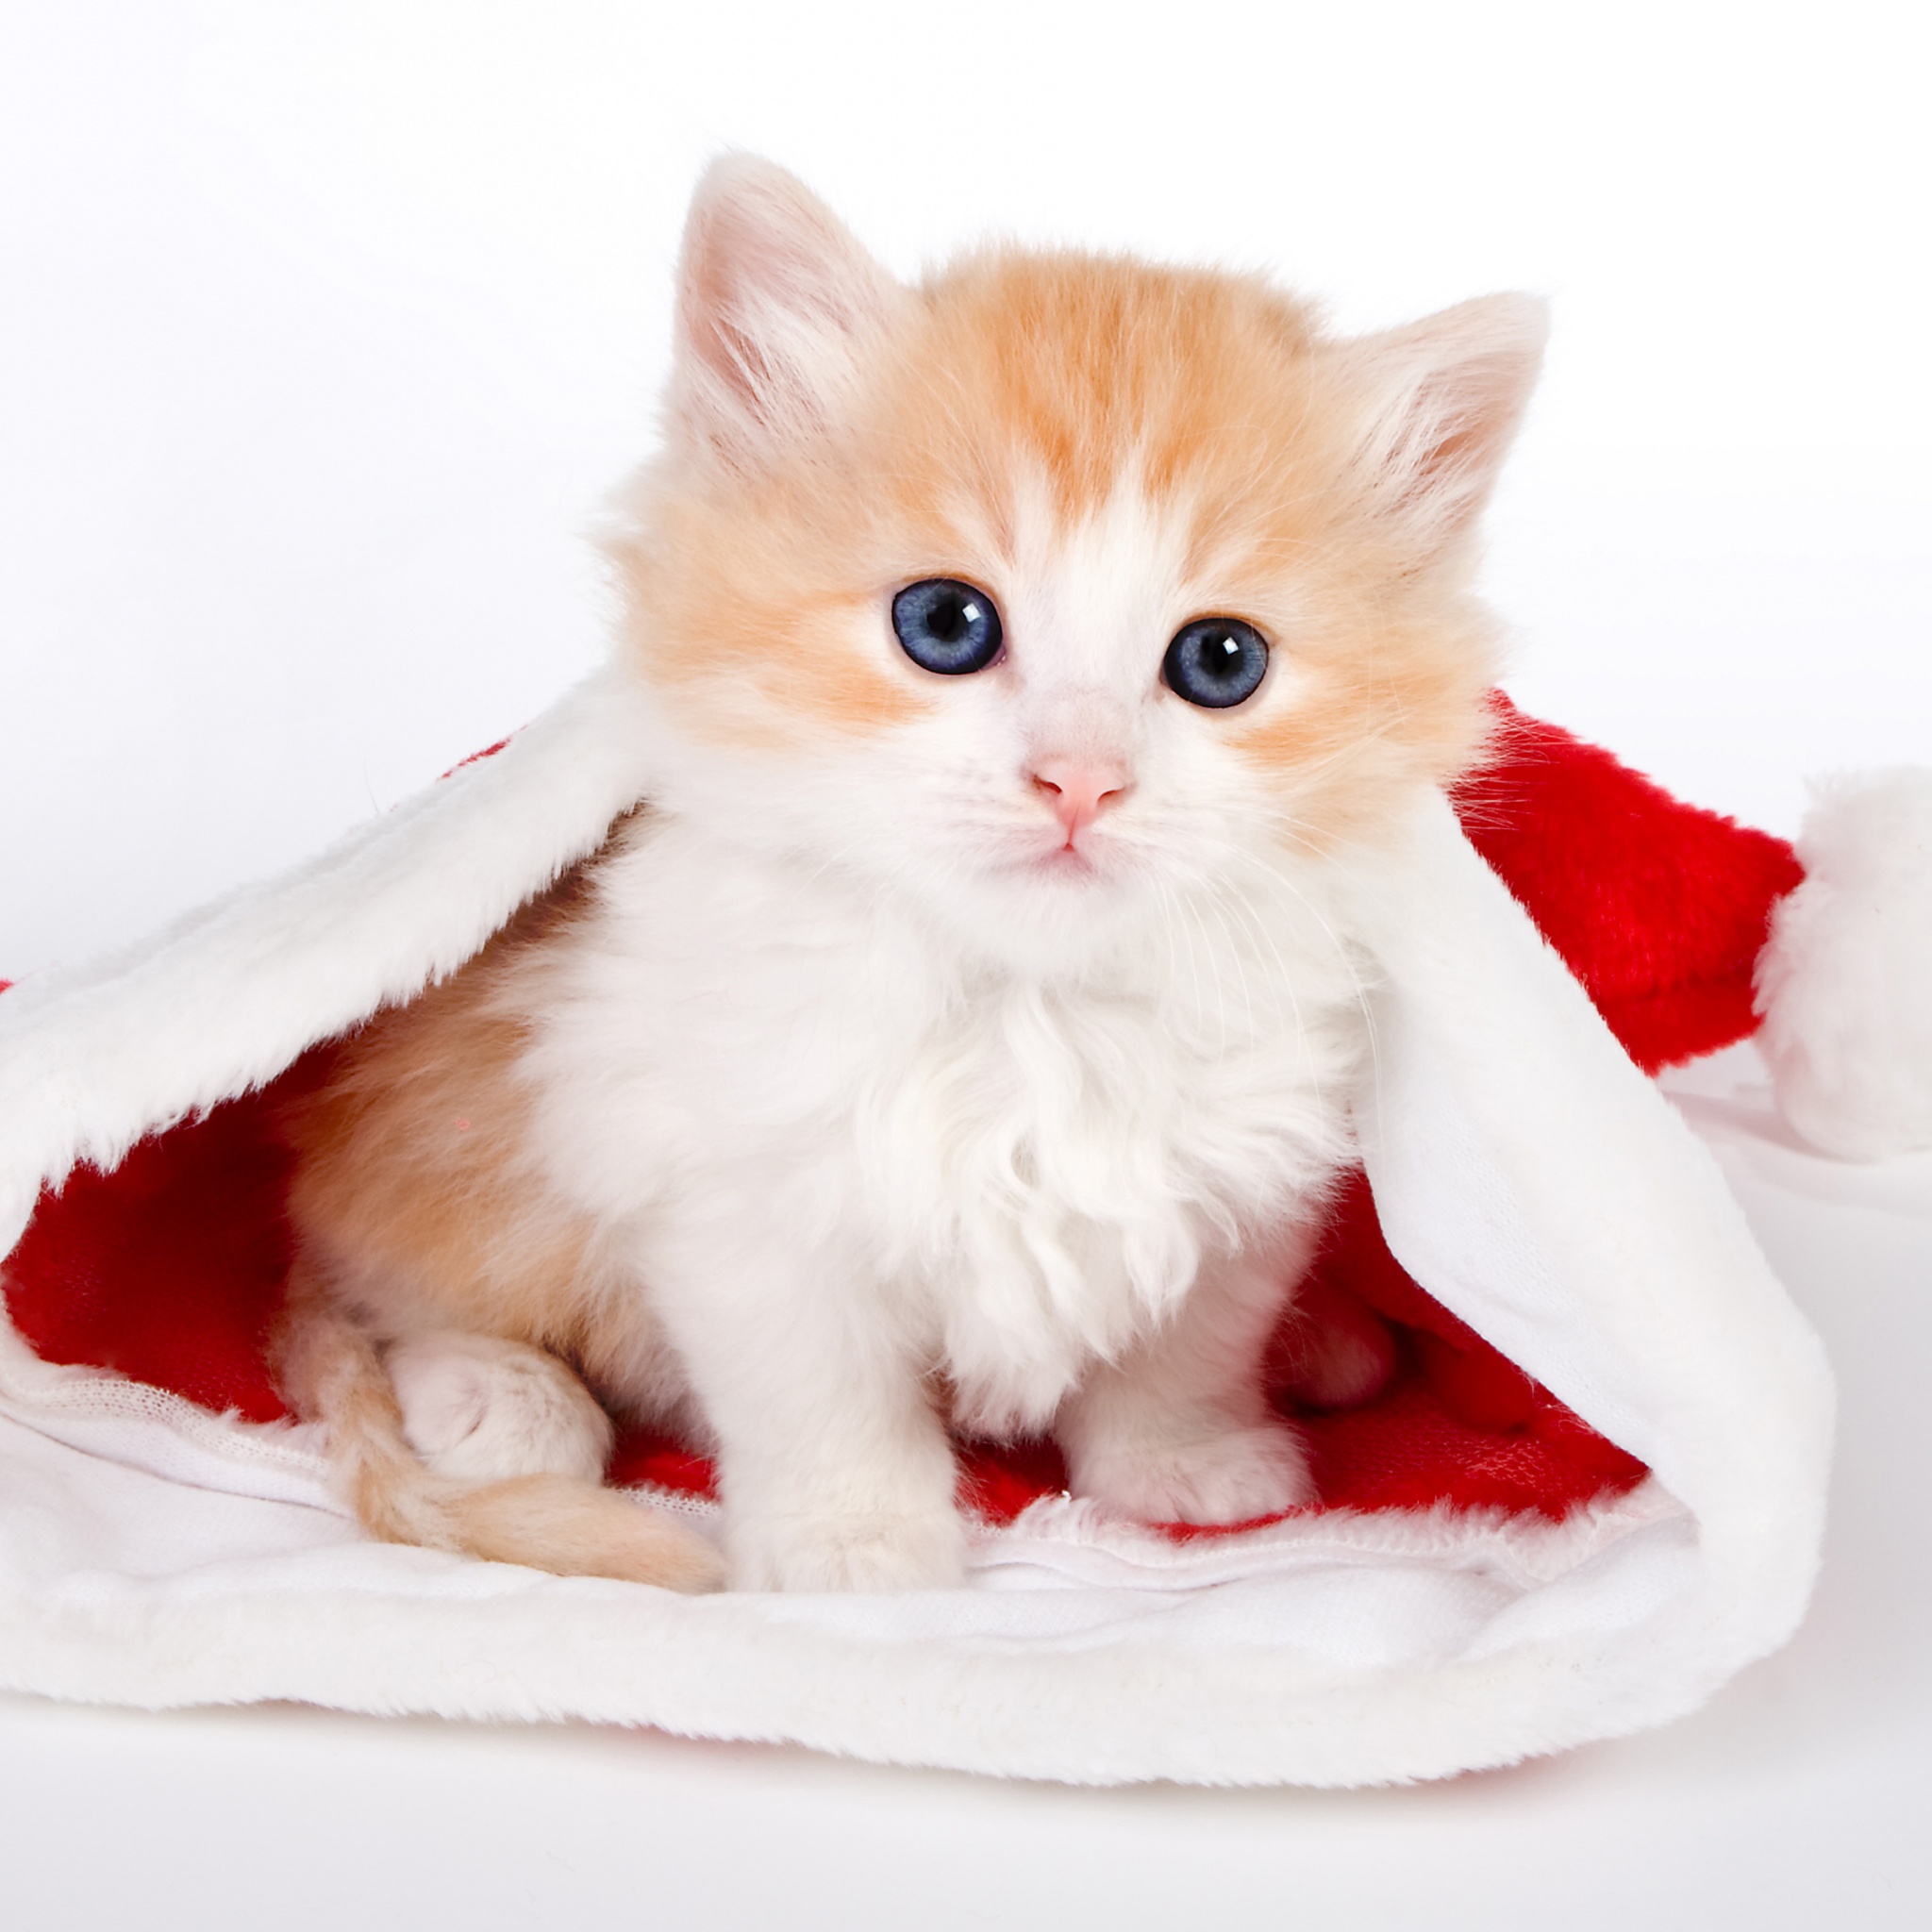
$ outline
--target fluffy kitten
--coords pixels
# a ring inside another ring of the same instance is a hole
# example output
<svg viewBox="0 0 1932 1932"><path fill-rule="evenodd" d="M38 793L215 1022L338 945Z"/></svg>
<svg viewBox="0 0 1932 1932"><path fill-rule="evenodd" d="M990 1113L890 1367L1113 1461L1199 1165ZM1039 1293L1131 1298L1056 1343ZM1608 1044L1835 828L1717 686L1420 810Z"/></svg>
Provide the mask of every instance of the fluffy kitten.
<svg viewBox="0 0 1932 1932"><path fill-rule="evenodd" d="M946 1428L1055 1435L1077 1491L1153 1521L1241 1522L1311 1499L1303 1449L1265 1397L1261 1364L1349 1144L1348 1102L1367 1052L1360 973L1337 889L1354 855L1390 836L1419 789L1453 779L1481 745L1491 630L1467 593L1473 523L1532 383L1544 327L1539 304L1496 296L1362 341L1324 338L1303 307L1255 279L1067 254L983 252L914 290L896 284L789 175L733 158L700 184L684 243L667 440L611 547L627 602L621 646L658 776L649 803L462 972L358 1032L293 1123L298 1270L282 1359L291 1398L325 1421L339 1477L375 1533L540 1565L696 1587L716 1579L691 1534L597 1487L616 1411L663 1422L716 1454L735 1588L877 1589L955 1582L964 1547Z"/></svg>

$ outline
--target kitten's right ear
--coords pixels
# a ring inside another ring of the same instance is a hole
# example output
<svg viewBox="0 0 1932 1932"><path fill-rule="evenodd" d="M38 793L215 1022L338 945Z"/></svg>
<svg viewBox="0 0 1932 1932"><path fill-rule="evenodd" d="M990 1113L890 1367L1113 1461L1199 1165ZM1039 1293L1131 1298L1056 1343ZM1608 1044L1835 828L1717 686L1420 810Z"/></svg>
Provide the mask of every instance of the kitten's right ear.
<svg viewBox="0 0 1932 1932"><path fill-rule="evenodd" d="M1546 304L1526 294L1498 294L1468 301L1406 326L1334 344L1328 349L1365 401L1357 459L1374 509L1424 559L1441 559L1457 549L1486 501L1523 416L1541 366L1548 327Z"/></svg>
<svg viewBox="0 0 1932 1932"><path fill-rule="evenodd" d="M686 225L678 278L675 356L669 402L673 421L695 450L712 455L738 472L751 474L838 421L905 292L821 201L787 171L752 156L733 155L713 162L697 186Z"/></svg>

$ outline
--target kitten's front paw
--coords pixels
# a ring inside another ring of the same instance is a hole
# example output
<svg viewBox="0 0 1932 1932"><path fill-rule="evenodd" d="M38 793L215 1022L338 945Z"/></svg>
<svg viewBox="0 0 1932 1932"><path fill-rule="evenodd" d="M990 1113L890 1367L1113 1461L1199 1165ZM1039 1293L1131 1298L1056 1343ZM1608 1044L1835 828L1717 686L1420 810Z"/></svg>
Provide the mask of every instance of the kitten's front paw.
<svg viewBox="0 0 1932 1932"><path fill-rule="evenodd" d="M1301 1441L1287 1424L1266 1423L1188 1439L1158 1437L1095 1447L1072 1458L1073 1490L1145 1522L1227 1524L1276 1516L1318 1500Z"/></svg>
<svg viewBox="0 0 1932 1932"><path fill-rule="evenodd" d="M753 1518L726 1525L730 1589L750 1591L883 1591L957 1587L964 1579L965 1528L956 1510L950 1509L923 1515L859 1514Z"/></svg>

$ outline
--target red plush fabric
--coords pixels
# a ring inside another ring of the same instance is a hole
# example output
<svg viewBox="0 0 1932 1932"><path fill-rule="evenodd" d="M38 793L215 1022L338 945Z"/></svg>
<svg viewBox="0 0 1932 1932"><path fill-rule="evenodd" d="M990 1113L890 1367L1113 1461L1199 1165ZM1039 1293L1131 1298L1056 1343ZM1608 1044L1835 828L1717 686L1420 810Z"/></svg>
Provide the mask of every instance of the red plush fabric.
<svg viewBox="0 0 1932 1932"><path fill-rule="evenodd" d="M264 1359L263 1345L281 1301L291 1251L281 1203L290 1161L270 1128L268 1097L254 1095L219 1107L207 1117L142 1141L111 1174L79 1167L58 1195L44 1194L26 1234L4 1268L8 1309L20 1333L48 1360L95 1364L175 1391L213 1410L234 1410L254 1422L286 1415Z"/></svg>
<svg viewBox="0 0 1932 1932"><path fill-rule="evenodd" d="M1519 714L1503 700L1498 758L1462 789L1457 804L1473 841L1566 959L1633 1057L1649 1069L1730 1043L1751 1032L1750 974L1774 902L1803 876L1789 845L1674 800L1604 752ZM282 1207L288 1161L271 1128L278 1094L310 1074L304 1061L271 1088L142 1142L111 1174L82 1168L42 1200L1 1282L16 1327L46 1359L105 1366L259 1422L284 1414L262 1352L280 1302L290 1252ZM1324 1505L1373 1509L1447 1504L1561 1515L1580 1502L1633 1485L1643 1467L1593 1431L1412 1282L1383 1242L1367 1185L1359 1176L1341 1194L1315 1272L1323 1292L1374 1310L1394 1335L1394 1372L1379 1393L1352 1409L1302 1417ZM962 1490L989 1517L1003 1521L1064 1485L1064 1469L1050 1443L961 1444ZM709 1489L710 1466L679 1444L635 1431L620 1444L613 1476L691 1491Z"/></svg>
<svg viewBox="0 0 1932 1932"><path fill-rule="evenodd" d="M1649 1073L1718 1049L1753 1033L1752 973L1774 904L1802 882L1803 871L1788 842L1679 801L1598 747L1519 712L1498 694L1498 758L1460 791L1457 804L1466 833L1580 980L1631 1057Z"/></svg>

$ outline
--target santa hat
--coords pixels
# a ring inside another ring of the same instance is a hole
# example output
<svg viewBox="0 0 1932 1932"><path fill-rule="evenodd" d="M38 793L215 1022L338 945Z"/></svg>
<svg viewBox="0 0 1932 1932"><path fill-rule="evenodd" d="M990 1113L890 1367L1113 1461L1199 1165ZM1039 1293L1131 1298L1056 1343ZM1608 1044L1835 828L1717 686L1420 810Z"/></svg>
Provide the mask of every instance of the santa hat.
<svg viewBox="0 0 1932 1932"><path fill-rule="evenodd" d="M365 1540L330 1496L312 1431L287 1417L261 1357L288 1260L273 1108L313 1048L458 966L650 789L608 673L502 748L281 881L243 891L119 959L24 984L0 998L0 1683L42 1693L155 1706L275 1698L491 1719L571 1715L721 1738L788 1739L871 1758L1082 1780L1364 1783L1438 1775L1633 1730L1681 1714L1796 1626L1816 1568L1830 1428L1830 1379L1817 1344L1761 1259L1709 1156L1641 1073L1741 1040L1757 1024L1795 1120L1825 1146L1866 1153L1932 1139L1932 778L1901 775L1828 795L1799 849L1679 804L1601 752L1504 708L1495 760L1452 800L1432 799L1399 849L1358 884L1377 963L1375 1077L1359 1111L1366 1175L1342 1202L1305 1301L1355 1332L1387 1376L1372 1401L1306 1419L1324 1506L1229 1533L1124 1524L1064 1493L1051 1449L962 1444L963 1484L980 1517L970 1590L895 1596L679 1596L614 1581L553 1576ZM708 1467L678 1442L631 1438L612 1476L711 1524ZM1292 1330L1276 1368L1297 1378Z"/></svg>

